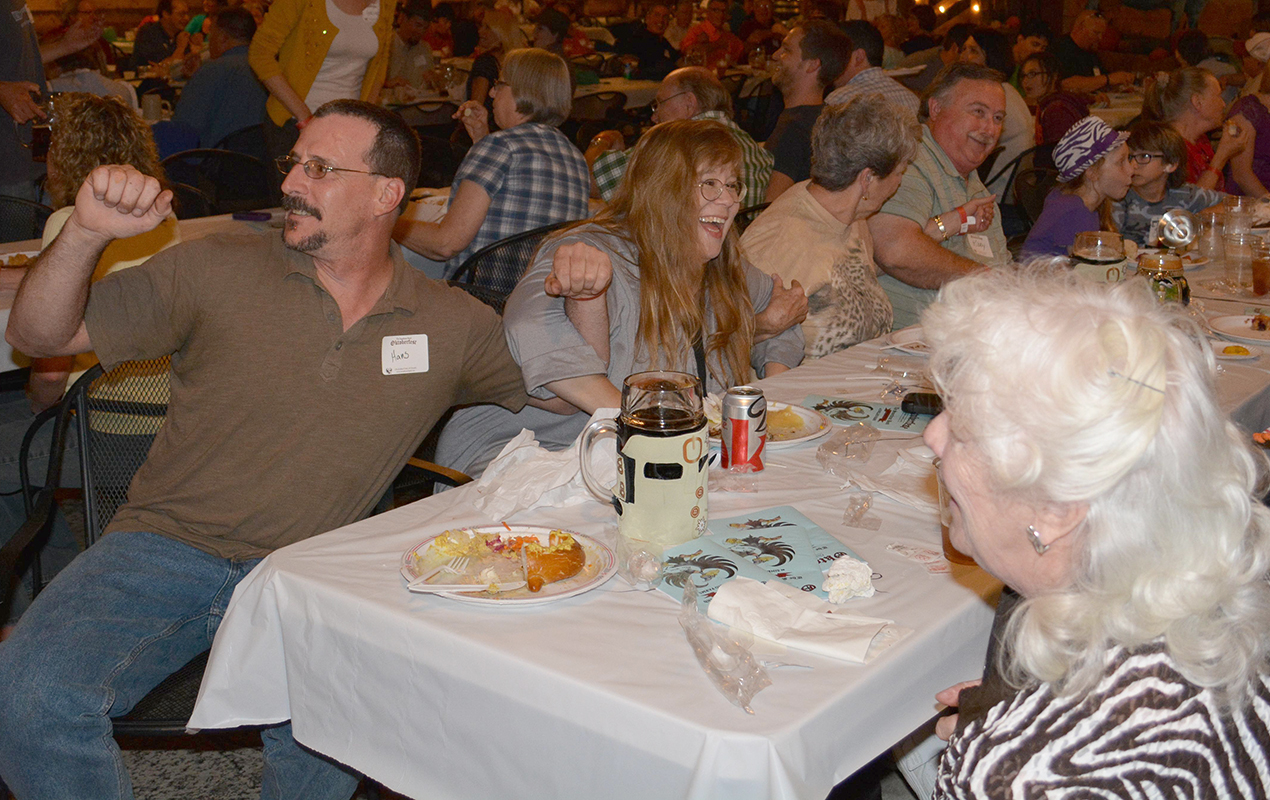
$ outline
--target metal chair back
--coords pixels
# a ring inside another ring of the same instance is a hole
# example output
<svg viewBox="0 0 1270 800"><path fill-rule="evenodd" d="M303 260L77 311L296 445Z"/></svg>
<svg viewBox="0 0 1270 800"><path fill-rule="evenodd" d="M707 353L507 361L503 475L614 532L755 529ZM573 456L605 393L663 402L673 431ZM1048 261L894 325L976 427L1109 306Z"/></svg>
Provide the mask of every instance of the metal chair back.
<svg viewBox="0 0 1270 800"><path fill-rule="evenodd" d="M176 216L178 220L191 219L210 216L214 215L211 199L205 193L194 187L183 183L175 182L170 184L169 188L173 191Z"/></svg>
<svg viewBox="0 0 1270 800"><path fill-rule="evenodd" d="M164 159L161 163L169 180L187 184L198 189L211 198L214 213L221 214L269 208L277 204L278 199L274 193L269 167L259 159L242 153L213 149L194 149L175 154Z"/></svg>
<svg viewBox="0 0 1270 800"><path fill-rule="evenodd" d="M1047 195L1058 183L1059 170L1040 167L1020 171L1015 177L1013 187L1016 204L1022 208L1027 216L1030 228L1039 218Z"/></svg>
<svg viewBox="0 0 1270 800"><path fill-rule="evenodd" d="M156 435L165 422L170 391L170 358L149 361L124 362L106 374L99 364L84 374L68 394L68 401L72 403L80 446L81 473L84 496L87 539L89 546L98 539L120 506L126 502L133 476L146 459Z"/></svg>
<svg viewBox="0 0 1270 800"><path fill-rule="evenodd" d="M743 234L748 227L764 210L770 206L770 202L765 202L739 210L735 216L733 224L739 234Z"/></svg>
<svg viewBox="0 0 1270 800"><path fill-rule="evenodd" d="M45 205L21 198L0 195L0 243L4 243L42 238L45 223L54 210Z"/></svg>
<svg viewBox="0 0 1270 800"><path fill-rule="evenodd" d="M501 315L507 298L527 269L543 240L551 233L573 223L569 221L541 227L520 233L491 244L479 250L466 260L452 278L450 284L459 286L492 307Z"/></svg>

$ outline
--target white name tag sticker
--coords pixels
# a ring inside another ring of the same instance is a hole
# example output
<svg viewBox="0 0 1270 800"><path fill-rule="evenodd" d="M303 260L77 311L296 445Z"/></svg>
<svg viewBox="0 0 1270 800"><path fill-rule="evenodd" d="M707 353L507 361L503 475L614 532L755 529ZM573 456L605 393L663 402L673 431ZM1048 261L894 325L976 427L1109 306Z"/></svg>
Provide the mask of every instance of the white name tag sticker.
<svg viewBox="0 0 1270 800"><path fill-rule="evenodd" d="M992 258L993 254L989 238L985 235L981 234L968 234L966 237L970 248L975 254L985 258Z"/></svg>
<svg viewBox="0 0 1270 800"><path fill-rule="evenodd" d="M387 336L383 338L381 352L383 375L396 375L427 372L429 368L428 336L424 334L411 335Z"/></svg>

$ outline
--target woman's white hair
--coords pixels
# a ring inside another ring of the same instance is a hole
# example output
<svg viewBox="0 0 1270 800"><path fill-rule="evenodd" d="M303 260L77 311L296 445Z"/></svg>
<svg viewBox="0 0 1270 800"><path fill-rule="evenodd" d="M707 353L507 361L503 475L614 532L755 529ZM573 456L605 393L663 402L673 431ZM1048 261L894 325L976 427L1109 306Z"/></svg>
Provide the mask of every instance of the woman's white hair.
<svg viewBox="0 0 1270 800"><path fill-rule="evenodd" d="M1175 307L1162 306L1142 278L1106 286L1036 264L1022 268L985 271L946 285L922 319L932 352L931 373L948 407L954 432L983 450L996 491L1033 502L1086 503L1090 509L1078 535L1072 585L1063 590L1026 599L1009 622L1001 667L1015 686L1034 680L1053 683L1063 692L1084 692L1101 676L1106 650L1116 645L1132 648L1161 638L1182 674L1196 685L1213 688L1226 703L1242 704L1270 650L1270 512L1252 494L1263 486L1266 462L1216 404L1213 354L1193 322Z"/></svg>

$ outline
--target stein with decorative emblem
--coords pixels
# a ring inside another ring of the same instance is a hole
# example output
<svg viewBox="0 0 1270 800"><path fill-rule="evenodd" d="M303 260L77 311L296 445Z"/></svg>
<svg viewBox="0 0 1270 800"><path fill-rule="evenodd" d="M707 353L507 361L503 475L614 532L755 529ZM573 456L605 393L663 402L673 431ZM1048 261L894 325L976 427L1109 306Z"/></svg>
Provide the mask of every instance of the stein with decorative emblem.
<svg viewBox="0 0 1270 800"><path fill-rule="evenodd" d="M581 438L581 472L589 490L603 501L612 502L619 516L618 529L623 538L644 543L659 551L700 536L706 530L708 434L700 381L691 374L668 371L635 373L624 381L621 411L618 420L597 420L587 427ZM600 486L590 469L590 456L595 438L606 431L617 436L617 483L611 488Z"/></svg>

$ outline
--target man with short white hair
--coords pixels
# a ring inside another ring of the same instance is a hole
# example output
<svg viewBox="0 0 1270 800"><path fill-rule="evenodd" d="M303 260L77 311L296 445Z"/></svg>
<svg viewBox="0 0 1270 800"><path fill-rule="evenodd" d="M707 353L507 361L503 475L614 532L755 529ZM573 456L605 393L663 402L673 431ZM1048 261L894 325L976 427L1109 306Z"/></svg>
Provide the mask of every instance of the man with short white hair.
<svg viewBox="0 0 1270 800"><path fill-rule="evenodd" d="M879 280L892 300L896 328L915 324L942 284L988 265L1005 265L1010 259L994 198L985 187L975 171L996 146L1005 118L1004 75L981 65L955 64L945 68L928 89L926 115L921 144L896 193L869 222L877 263L888 274Z"/></svg>

